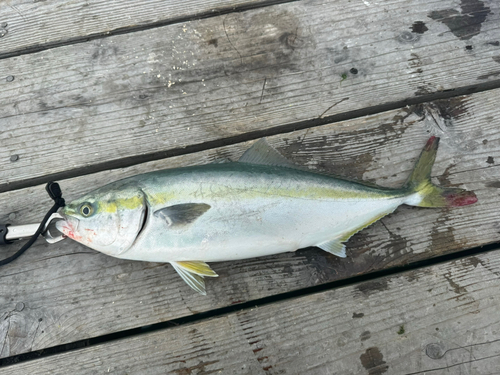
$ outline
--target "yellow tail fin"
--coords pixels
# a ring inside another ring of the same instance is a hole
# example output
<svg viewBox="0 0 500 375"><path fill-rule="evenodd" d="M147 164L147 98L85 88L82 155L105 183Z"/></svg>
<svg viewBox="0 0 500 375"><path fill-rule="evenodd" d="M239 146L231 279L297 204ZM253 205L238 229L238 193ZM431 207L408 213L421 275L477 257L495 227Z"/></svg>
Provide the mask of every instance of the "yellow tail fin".
<svg viewBox="0 0 500 375"><path fill-rule="evenodd" d="M433 136L429 139L420 156L412 173L405 184L405 188L412 192L418 193L422 200L415 206L426 207L452 207L469 205L477 202L477 198L474 192L456 188L442 188L432 184L430 177L432 167L435 160L439 142L439 138Z"/></svg>

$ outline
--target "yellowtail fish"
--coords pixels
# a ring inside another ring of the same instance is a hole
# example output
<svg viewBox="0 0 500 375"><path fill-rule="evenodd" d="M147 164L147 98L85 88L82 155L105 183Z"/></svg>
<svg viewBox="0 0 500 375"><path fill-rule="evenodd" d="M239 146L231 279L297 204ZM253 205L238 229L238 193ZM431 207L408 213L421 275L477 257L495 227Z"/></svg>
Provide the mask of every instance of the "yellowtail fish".
<svg viewBox="0 0 500 375"><path fill-rule="evenodd" d="M394 189L367 185L305 170L293 165L262 139L247 150L238 162L197 166L163 170L130 177L104 186L67 205L62 211L64 219L55 225L66 236L102 253L119 258L155 262L169 262L190 287L205 295L204 277L218 276L205 262L227 261L275 254L315 246L340 257L346 257L345 243L352 235L392 212L402 204L424 207L449 207L473 204L478 200L473 192L454 188L441 188L431 183L430 174L436 155L439 138L431 137L423 150L414 170L402 188Z"/></svg>

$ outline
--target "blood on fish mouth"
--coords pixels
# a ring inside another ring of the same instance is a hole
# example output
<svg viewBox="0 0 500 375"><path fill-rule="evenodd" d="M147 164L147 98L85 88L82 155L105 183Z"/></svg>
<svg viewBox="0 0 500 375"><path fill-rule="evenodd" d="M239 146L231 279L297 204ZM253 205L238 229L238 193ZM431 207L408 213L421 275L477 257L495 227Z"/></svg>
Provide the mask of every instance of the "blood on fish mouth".
<svg viewBox="0 0 500 375"><path fill-rule="evenodd" d="M67 220L61 220L56 223L56 228L62 233L65 238L70 238L76 240L80 240L83 238L82 237L75 234L74 229L71 223Z"/></svg>

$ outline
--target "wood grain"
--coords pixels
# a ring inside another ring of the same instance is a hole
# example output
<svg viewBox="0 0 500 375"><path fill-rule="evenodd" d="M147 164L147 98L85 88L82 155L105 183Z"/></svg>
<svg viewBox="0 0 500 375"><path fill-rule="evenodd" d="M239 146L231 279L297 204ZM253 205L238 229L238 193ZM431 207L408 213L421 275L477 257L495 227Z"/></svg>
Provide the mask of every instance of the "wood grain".
<svg viewBox="0 0 500 375"><path fill-rule="evenodd" d="M447 210L401 207L393 214L358 234L349 241L346 260L316 249L308 249L276 256L211 264L220 277L207 282L208 297L203 297L192 292L167 264L125 261L105 256L68 240L51 246L40 241L17 261L0 269L0 354L5 357L186 316L222 307L388 268L498 241L499 219L498 191L500 174L496 158L500 145L500 132L495 120L498 116L500 89L347 121L271 137L267 140L293 162L313 169L388 186L400 186L410 173L415 160L430 134L442 136L442 141L433 173L437 182L445 186L457 186L476 191L479 199L477 205ZM251 143L240 144L172 158L120 170L112 170L61 182L65 198L69 201L94 188L117 179L151 170L219 161L227 158L236 160ZM0 222L27 223L39 220L51 204L42 186L0 194ZM24 306L21 312L15 312L19 303Z"/></svg>
<svg viewBox="0 0 500 375"><path fill-rule="evenodd" d="M0 374L55 374L71 372L84 373L127 373L170 374L220 373L227 374L319 374L368 375L464 374L487 375L498 374L500 355L500 324L497 312L500 307L500 297L497 291L500 286L500 249L492 252L384 278L250 309L193 324L163 330L23 363L0 369Z"/></svg>
<svg viewBox="0 0 500 375"><path fill-rule="evenodd" d="M0 13L2 17L0 25L1 45L0 57L12 55L38 49L50 48L57 45L79 41L85 38L107 35L118 32L131 32L135 29L197 17L220 13L222 11L239 7L258 6L263 1L259 0L222 0L187 1L183 2L154 0L146 1L138 1L128 0L116 1L94 0L90 1L74 0L58 0L54 1L36 0L30 2L21 0L3 1L0 5Z"/></svg>
<svg viewBox="0 0 500 375"><path fill-rule="evenodd" d="M477 32L468 39L455 35L442 20L429 18L432 13L449 8L461 14L463 10L456 1L393 1L383 6L368 2L343 0L336 2L296 2L178 24L61 47L0 61L0 69L8 79L1 82L0 99L0 119L2 126L0 141L0 185L31 180L55 173L76 170L80 173L95 168L96 163L113 163L129 157L128 165L150 153L181 152L185 147L208 142L239 136L246 137L249 132L277 127L416 97L424 94L454 89L466 85L476 85L497 79L500 31L498 1L482 2L484 19L476 25ZM427 30L421 34L412 31L416 21L425 23Z"/></svg>

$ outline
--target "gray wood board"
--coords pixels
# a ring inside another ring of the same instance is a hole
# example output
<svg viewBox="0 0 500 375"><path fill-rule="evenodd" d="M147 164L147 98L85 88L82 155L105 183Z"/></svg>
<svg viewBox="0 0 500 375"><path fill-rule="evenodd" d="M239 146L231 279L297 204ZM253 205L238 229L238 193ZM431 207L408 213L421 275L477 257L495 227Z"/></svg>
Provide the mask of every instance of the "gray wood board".
<svg viewBox="0 0 500 375"><path fill-rule="evenodd" d="M52 245L40 241L21 258L0 269L0 349L3 357L151 324L260 298L329 282L498 241L499 213L498 189L500 178L497 155L500 147L500 131L494 119L498 118L500 89L470 96L387 112L376 115L270 137L268 141L293 162L310 168L391 187L398 187L406 180L420 151L430 134L443 136L433 174L441 185L464 187L475 191L480 201L476 205L447 210L404 207L353 237L347 245L348 258L341 259L318 249L310 249L268 257L235 262L212 263L212 267L221 277L207 281L208 296L204 297L193 292L168 265L120 260L103 255L68 240ZM120 170L107 171L60 182L68 201L96 187L123 177L156 169L206 163L230 158L236 160L250 144L250 142L177 157ZM27 223L39 220L51 204L42 186L0 194L1 222Z"/></svg>
<svg viewBox="0 0 500 375"><path fill-rule="evenodd" d="M341 288L241 311L216 318L57 355L0 369L0 374L108 373L173 374L311 374L374 375L459 374L490 375L499 373L500 351L500 323L498 313L500 306L500 250L493 252Z"/></svg>
<svg viewBox="0 0 500 375"><path fill-rule="evenodd" d="M55 45L69 43L91 37L141 28L163 23L178 22L183 19L192 18L202 15L216 14L239 7L258 6L263 0L229 0L179 1L150 0L146 1L125 0L119 1L94 0L90 1L80 0L69 1L65 0L48 1L40 0L27 1L21 0L12 0L0 2L0 39L2 48L0 52L0 57L28 51L39 48L50 48Z"/></svg>
<svg viewBox="0 0 500 375"><path fill-rule="evenodd" d="M429 2L400 0L381 6L368 2L342 0L337 2L297 2L169 26L72 45L0 61L0 71L15 79L1 81L0 100L0 117L2 132L0 139L0 185L39 178L50 174L83 168L162 151L182 150L186 146L243 135L256 131L393 102L425 94L499 79L500 6L499 2L484 2L484 19L469 30L466 36L430 16L443 9L464 10L454 1Z"/></svg>

